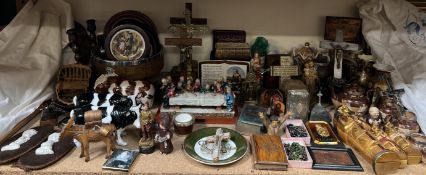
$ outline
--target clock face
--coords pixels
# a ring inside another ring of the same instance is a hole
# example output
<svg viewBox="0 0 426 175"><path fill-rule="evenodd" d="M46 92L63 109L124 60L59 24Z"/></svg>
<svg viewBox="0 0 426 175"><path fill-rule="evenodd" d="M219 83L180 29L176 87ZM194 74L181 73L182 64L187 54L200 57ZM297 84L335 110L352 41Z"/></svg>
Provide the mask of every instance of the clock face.
<svg viewBox="0 0 426 175"><path fill-rule="evenodd" d="M123 29L118 31L112 36L110 44L110 51L112 55L116 60L123 61L129 61L136 60L142 57L142 56L146 50L146 44L144 39L142 35L137 31L133 29Z"/></svg>

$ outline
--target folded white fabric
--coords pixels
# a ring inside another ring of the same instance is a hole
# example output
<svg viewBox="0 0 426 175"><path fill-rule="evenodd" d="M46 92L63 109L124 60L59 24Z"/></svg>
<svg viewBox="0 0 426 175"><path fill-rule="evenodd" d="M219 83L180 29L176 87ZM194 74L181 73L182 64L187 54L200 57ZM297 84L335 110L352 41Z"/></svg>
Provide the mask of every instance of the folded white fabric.
<svg viewBox="0 0 426 175"><path fill-rule="evenodd" d="M423 131L426 131L426 91L424 90L426 87L426 14L420 11L412 4L404 0L360 0L358 4L360 15L363 20L363 33L367 42L371 47L374 54L379 58L379 62L394 66L397 69L391 73L395 88L403 88L405 91L401 99L404 105L411 111L416 113L418 123Z"/></svg>
<svg viewBox="0 0 426 175"><path fill-rule="evenodd" d="M0 111L0 123L3 125L0 128L0 141L21 121L35 110L42 102L51 97L54 92L52 82L61 63L62 49L68 44L68 38L66 34L66 30L72 28L74 22L72 18L70 5L62 0L40 0L34 5L30 0L26 5L9 24L0 33Z"/></svg>

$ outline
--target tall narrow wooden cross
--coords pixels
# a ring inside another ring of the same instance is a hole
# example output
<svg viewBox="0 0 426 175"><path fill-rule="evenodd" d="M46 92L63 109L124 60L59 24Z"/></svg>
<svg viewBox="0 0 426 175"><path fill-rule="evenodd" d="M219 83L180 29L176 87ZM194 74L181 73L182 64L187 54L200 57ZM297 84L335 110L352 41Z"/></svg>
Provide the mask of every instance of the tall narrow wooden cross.
<svg viewBox="0 0 426 175"><path fill-rule="evenodd" d="M280 76L280 87L281 87L284 80L289 79L290 79L291 76L295 76L299 75L299 68L297 65L293 65L293 59L290 57L292 56L281 56L280 59L280 66L271 66L270 70L271 76Z"/></svg>
<svg viewBox="0 0 426 175"><path fill-rule="evenodd" d="M179 47L180 53L180 74L185 76L189 79L194 79L193 75L196 75L196 69L195 72L192 69L197 66L197 63L195 62L195 67L192 59L192 46L202 46L202 38L193 38L194 34L199 32L203 33L208 30L207 23L207 19L203 18L192 18L192 3L186 3L185 5L184 18L174 17L170 17L170 25L169 30L174 33L179 35L179 38L165 38L165 45L170 45Z"/></svg>

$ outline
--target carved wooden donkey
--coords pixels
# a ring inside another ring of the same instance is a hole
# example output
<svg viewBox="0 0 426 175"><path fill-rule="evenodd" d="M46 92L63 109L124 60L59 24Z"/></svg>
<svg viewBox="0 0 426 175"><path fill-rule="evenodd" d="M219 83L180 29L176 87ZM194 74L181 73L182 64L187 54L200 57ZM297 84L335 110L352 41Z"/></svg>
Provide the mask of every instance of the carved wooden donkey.
<svg viewBox="0 0 426 175"><path fill-rule="evenodd" d="M101 111L88 111L85 115L85 125L79 125L75 124L74 119L75 121L75 116L71 115L71 116L60 137L61 139L66 136L71 136L77 140L81 143L81 151L80 158L84 156L87 163L90 159L89 150L89 142L97 142L102 141L106 144L107 150L106 158L109 158L115 148L116 131L116 127L112 124L101 124Z"/></svg>

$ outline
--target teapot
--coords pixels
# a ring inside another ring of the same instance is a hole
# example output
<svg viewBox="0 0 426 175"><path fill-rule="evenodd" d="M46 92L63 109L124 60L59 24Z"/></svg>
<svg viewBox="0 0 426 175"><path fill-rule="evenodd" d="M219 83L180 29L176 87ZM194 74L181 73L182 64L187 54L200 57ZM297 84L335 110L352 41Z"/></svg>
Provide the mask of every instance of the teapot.
<svg viewBox="0 0 426 175"><path fill-rule="evenodd" d="M366 94L365 89L358 84L356 83L352 83L354 84L348 84L344 86L342 91L338 93L336 93L334 88L332 88L332 101L335 107L340 107L338 106L344 105L348 107L350 111L354 112L358 114L364 114L367 112L369 104L369 100Z"/></svg>

